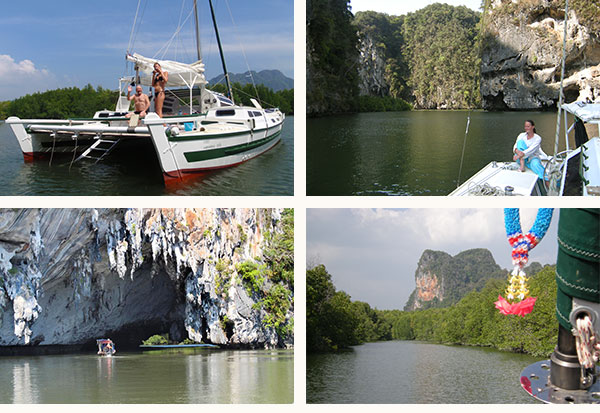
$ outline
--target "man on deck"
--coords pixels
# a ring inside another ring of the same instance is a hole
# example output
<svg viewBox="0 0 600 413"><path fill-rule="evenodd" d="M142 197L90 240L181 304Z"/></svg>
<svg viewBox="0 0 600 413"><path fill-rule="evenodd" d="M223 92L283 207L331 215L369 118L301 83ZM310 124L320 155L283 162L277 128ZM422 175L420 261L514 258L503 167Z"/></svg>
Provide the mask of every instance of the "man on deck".
<svg viewBox="0 0 600 413"><path fill-rule="evenodd" d="M147 95L142 93L142 87L139 85L136 86L136 91L135 95L131 96L132 87L129 85L128 90L127 98L129 101L134 100L135 111L132 114L131 112L126 115L127 118L129 118L134 114L139 115L139 118L143 118L145 117L150 106L150 101Z"/></svg>

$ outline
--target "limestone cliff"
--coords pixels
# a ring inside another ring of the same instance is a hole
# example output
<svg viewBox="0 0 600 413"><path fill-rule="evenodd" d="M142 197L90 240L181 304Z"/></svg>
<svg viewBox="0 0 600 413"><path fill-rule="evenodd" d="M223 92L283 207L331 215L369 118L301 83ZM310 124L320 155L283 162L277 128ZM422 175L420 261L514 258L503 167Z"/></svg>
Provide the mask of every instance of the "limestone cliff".
<svg viewBox="0 0 600 413"><path fill-rule="evenodd" d="M273 209L12 209L0 211L0 346L17 345L60 345L85 344L105 335L133 344L155 333L167 332L176 340L189 339L232 347L269 348L293 345L293 281L274 276L273 263L273 241L283 233L285 210Z"/></svg>
<svg viewBox="0 0 600 413"><path fill-rule="evenodd" d="M389 83L386 78L385 67L385 55L384 51L377 47L371 36L366 33L360 33L359 44L359 60L358 64L359 84L359 92L361 95L374 96L388 96L390 88Z"/></svg>
<svg viewBox="0 0 600 413"><path fill-rule="evenodd" d="M493 0L487 16L481 67L481 91L484 109L511 109L526 110L556 107L560 83L563 36L565 22L564 13L564 1L550 0ZM566 68L564 88L567 101L580 100L600 100L600 44L598 33L594 28L597 23L600 7L582 2L571 2L573 9L569 12L567 26Z"/></svg>
<svg viewBox="0 0 600 413"><path fill-rule="evenodd" d="M425 250L420 258L415 275L416 286L404 308L405 312L425 308L449 306L457 302L468 292L481 289L490 278L504 277L504 272L495 262L490 252L485 249L472 249L460 253L453 257L445 252L439 251Z"/></svg>

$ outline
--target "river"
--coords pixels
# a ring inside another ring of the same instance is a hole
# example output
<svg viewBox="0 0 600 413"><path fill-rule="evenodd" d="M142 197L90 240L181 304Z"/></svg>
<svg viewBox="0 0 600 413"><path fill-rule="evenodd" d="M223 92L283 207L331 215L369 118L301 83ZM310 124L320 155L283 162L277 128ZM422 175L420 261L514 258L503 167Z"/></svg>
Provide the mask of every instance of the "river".
<svg viewBox="0 0 600 413"><path fill-rule="evenodd" d="M26 357L0 356L0 404L19 403L192 403L293 403L293 350L266 350L244 351L212 350L202 349L191 354L165 353L128 353L118 352L114 357L102 357L91 354L30 356Z"/></svg>
<svg viewBox="0 0 600 413"><path fill-rule="evenodd" d="M368 113L307 119L307 195L446 195L457 187L468 111L410 111L408 112ZM543 138L542 147L547 154L553 154L556 120L556 112L492 112L476 111L472 113L460 181L463 182L491 161L507 161L512 159L512 149L517 135L522 132L525 119L532 119L536 123L537 133ZM561 134L561 149L565 138Z"/></svg>
<svg viewBox="0 0 600 413"><path fill-rule="evenodd" d="M208 195L231 196L256 195L293 195L294 145L293 133L294 129L294 116L288 116L283 127L280 143L273 148L257 157L237 166L205 173L183 187L172 189L165 188L159 163L153 146L150 141L144 148L117 148L104 160L97 164L86 160L70 168L71 156L54 158L51 166L47 160L24 164L22 153L16 140L10 133L7 126L0 121L0 195L77 195L88 196L107 195L111 196L144 195L150 196L163 195Z"/></svg>
<svg viewBox="0 0 600 413"><path fill-rule="evenodd" d="M307 355L307 403L445 403L535 403L534 399L523 391L518 380L522 369L540 359L525 355L502 352L485 348L450 346L411 341L390 341L364 344L342 353Z"/></svg>

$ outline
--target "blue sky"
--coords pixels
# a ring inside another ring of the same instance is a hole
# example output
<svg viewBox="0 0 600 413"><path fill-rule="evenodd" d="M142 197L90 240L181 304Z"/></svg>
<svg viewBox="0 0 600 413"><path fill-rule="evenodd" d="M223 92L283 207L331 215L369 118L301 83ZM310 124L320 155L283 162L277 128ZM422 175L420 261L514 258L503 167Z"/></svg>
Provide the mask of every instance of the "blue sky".
<svg viewBox="0 0 600 413"><path fill-rule="evenodd" d="M414 276L419 258L425 249L444 251L454 256L462 251L473 248L488 248L501 268L511 268L511 248L506 239L502 209L437 209L419 208L400 210L376 209L307 209L307 264L309 268L317 264L324 264L331 275L336 288L350 294L353 300L360 300L380 309L402 309L415 286ZM530 262L536 261L545 264L555 264L558 246L556 237L559 210L555 209L550 229L538 246L530 252ZM522 227L525 232L532 227L537 209L521 210Z"/></svg>
<svg viewBox="0 0 600 413"><path fill-rule="evenodd" d="M0 101L12 99L29 93L62 87L91 85L117 89L118 78L125 74L125 56L139 0L67 1L28 0L24 2L3 1L0 20ZM238 73L248 71L243 52L251 70L280 69L287 77L293 77L293 0L227 0L213 0L229 72ZM184 21L192 8L192 0L142 0L139 15L143 17L135 38L133 51L152 58L172 37L180 20ZM206 74L209 79L222 73L207 0L199 0L200 21L203 59L206 65ZM192 14L187 23L173 42L166 55L156 57L190 62L196 60Z"/></svg>

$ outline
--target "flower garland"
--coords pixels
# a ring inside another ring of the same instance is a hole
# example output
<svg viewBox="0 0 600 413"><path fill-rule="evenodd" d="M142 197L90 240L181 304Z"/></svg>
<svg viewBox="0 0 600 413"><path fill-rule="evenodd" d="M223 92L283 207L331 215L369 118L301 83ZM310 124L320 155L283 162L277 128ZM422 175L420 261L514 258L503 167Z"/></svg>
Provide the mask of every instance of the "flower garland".
<svg viewBox="0 0 600 413"><path fill-rule="evenodd" d="M529 251L535 247L539 243L546 233L550 224L553 212L553 208L543 208L539 209L534 223L531 229L524 235L521 229L519 210L516 208L506 208L504 212L506 232L509 244L512 246L512 262L514 267L508 278L509 285L506 290L506 300L500 294L495 304L496 308L504 315L515 314L523 317L532 311L536 300L536 297L529 297L529 292L527 284L527 278L523 268L527 263L528 259Z"/></svg>

